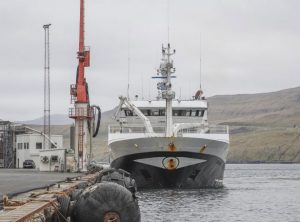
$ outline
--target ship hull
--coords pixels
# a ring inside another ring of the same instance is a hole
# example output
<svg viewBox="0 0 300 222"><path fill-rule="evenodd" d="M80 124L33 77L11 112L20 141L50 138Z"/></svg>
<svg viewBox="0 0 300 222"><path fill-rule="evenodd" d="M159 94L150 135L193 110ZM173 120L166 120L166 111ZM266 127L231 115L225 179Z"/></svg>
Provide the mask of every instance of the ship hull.
<svg viewBox="0 0 300 222"><path fill-rule="evenodd" d="M143 153L130 155L118 158L111 163L111 167L119 169L120 168L125 170L131 173L132 178L134 178L137 184L138 189L148 189L171 188L189 189L206 188L218 188L223 186L223 177L225 165L224 161L219 158L214 156L196 153L178 152L173 153L165 152L156 152L154 153ZM136 160L152 158L154 157L173 158L175 157L198 158L205 161L201 163L195 164L177 169L171 170L165 169L135 161Z"/></svg>
<svg viewBox="0 0 300 222"><path fill-rule="evenodd" d="M195 138L175 138L174 146L170 147L170 138L137 138L135 139L111 142L110 146L111 150L114 157L111 163L111 167L128 171L135 180L139 189L174 188L186 189L209 188L218 188L223 186L223 178L228 147L228 141L219 141L211 139Z"/></svg>

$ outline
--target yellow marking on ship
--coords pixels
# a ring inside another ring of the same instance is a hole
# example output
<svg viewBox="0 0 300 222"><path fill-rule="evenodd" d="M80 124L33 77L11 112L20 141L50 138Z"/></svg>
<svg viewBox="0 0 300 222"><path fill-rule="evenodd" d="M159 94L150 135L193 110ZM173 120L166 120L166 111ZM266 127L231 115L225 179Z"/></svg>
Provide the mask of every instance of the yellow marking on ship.
<svg viewBox="0 0 300 222"><path fill-rule="evenodd" d="M176 151L176 147L174 143L172 141L170 144L169 142L168 149L168 150L172 152Z"/></svg>

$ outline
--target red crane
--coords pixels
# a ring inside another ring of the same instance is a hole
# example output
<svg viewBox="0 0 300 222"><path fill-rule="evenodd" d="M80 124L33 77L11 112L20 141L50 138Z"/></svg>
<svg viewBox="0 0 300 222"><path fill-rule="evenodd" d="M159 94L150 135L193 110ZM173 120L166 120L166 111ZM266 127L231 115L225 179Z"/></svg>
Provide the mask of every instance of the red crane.
<svg viewBox="0 0 300 222"><path fill-rule="evenodd" d="M77 54L78 62L77 72L76 77L76 84L72 84L70 89L71 99L71 103L75 103L75 107L69 109L69 117L75 119L75 152L76 168L79 172L80 170L86 171L86 167L89 163L92 157L91 136L95 137L98 133L100 125L101 111L98 106L90 106L88 87L85 76L85 68L90 66L90 48L85 46L84 35L85 31L84 30L85 23L84 22L84 0L80 0L80 16L79 39L79 50ZM90 134L90 149L87 153L87 148L88 134ZM98 111L98 119L97 124L93 123L95 122L96 111Z"/></svg>
<svg viewBox="0 0 300 222"><path fill-rule="evenodd" d="M80 22L79 41L78 61L79 61L78 67L77 80L76 82L77 102L89 103L88 89L85 77L85 67L89 67L90 65L90 49L87 47L85 47L84 30L84 0L80 0Z"/></svg>

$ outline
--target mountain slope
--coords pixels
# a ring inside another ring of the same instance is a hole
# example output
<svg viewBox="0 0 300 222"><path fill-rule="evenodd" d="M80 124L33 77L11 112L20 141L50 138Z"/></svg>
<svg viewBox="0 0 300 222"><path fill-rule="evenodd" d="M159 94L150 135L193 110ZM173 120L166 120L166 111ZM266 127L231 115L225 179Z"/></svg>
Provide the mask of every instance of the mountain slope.
<svg viewBox="0 0 300 222"><path fill-rule="evenodd" d="M51 125L68 125L72 124L73 120L68 117L67 115L63 114L54 114L52 115L51 116ZM43 117L40 117L32 120L18 121L17 122L19 123L31 125L42 125L44 124L44 120Z"/></svg>
<svg viewBox="0 0 300 222"><path fill-rule="evenodd" d="M221 123L227 123L230 125L234 125L238 124L245 125L245 124L263 126L267 125L270 126L289 126L300 125L300 87L289 89L268 93L253 94L237 95L215 96L208 98L209 104L209 117L210 121Z"/></svg>
<svg viewBox="0 0 300 222"><path fill-rule="evenodd" d="M267 162L278 161L280 162L285 161L300 162L300 129L296 126L300 126L300 87L288 89L275 92L243 95L235 95L215 96L208 98L209 104L209 122L214 123L228 124L230 127L230 149L228 157L228 161L233 162L247 162L258 161ZM114 121L110 118L102 122L100 139L98 140L97 146L102 147L106 147L107 135L107 126Z"/></svg>

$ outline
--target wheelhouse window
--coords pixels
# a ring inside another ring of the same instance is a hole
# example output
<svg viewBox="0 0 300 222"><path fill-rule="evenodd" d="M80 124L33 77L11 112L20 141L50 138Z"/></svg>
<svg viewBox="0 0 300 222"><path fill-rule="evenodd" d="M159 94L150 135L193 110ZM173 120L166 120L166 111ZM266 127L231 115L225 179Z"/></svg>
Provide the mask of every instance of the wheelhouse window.
<svg viewBox="0 0 300 222"><path fill-rule="evenodd" d="M133 116L133 112L130 110L124 110L125 116Z"/></svg>
<svg viewBox="0 0 300 222"><path fill-rule="evenodd" d="M186 111L186 116L199 117L203 117L204 115L205 110L191 110L187 112Z"/></svg>
<svg viewBox="0 0 300 222"><path fill-rule="evenodd" d="M159 110L153 110L151 115L154 116L159 116Z"/></svg>
<svg viewBox="0 0 300 222"><path fill-rule="evenodd" d="M145 116L149 116L148 113L149 115L149 110L141 110L141 111Z"/></svg>
<svg viewBox="0 0 300 222"><path fill-rule="evenodd" d="M164 116L165 114L165 110L161 109L152 109L154 110L148 109L142 109L141 112L146 116Z"/></svg>
<svg viewBox="0 0 300 222"><path fill-rule="evenodd" d="M205 110L201 110L201 117L205 116L204 115Z"/></svg>
<svg viewBox="0 0 300 222"><path fill-rule="evenodd" d="M165 116L165 110L164 109L160 109L159 112L159 116Z"/></svg>
<svg viewBox="0 0 300 222"><path fill-rule="evenodd" d="M190 117L188 116L197 117L203 117L205 110L203 109L173 109L173 116ZM165 116L165 109L141 109L141 112L146 116ZM130 110L126 109L124 111L125 116L135 116L137 115Z"/></svg>
<svg viewBox="0 0 300 222"><path fill-rule="evenodd" d="M185 110L179 110L178 112L178 116L186 116L187 111Z"/></svg>

